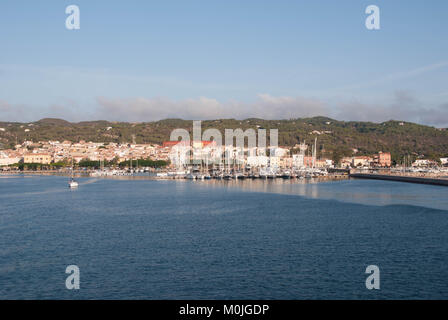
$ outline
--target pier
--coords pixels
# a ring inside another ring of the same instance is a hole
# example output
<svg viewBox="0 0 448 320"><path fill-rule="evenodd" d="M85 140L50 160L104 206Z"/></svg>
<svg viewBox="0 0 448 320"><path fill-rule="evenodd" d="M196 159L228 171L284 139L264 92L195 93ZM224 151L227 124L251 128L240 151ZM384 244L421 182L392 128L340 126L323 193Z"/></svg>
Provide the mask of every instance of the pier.
<svg viewBox="0 0 448 320"><path fill-rule="evenodd" d="M448 179L432 178L405 176L389 175L373 174L357 173L349 174L350 178L371 179L393 181L412 183L424 184L444 186L448 186Z"/></svg>

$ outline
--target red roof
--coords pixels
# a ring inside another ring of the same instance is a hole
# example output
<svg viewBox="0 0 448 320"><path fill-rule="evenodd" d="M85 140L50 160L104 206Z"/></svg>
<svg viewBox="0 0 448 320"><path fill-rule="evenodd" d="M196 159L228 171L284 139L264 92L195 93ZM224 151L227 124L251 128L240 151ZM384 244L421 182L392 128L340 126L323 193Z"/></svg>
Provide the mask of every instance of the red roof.
<svg viewBox="0 0 448 320"><path fill-rule="evenodd" d="M164 141L163 143L163 147L172 147L178 144L181 141Z"/></svg>
<svg viewBox="0 0 448 320"><path fill-rule="evenodd" d="M214 143L214 141L202 141L202 146L204 147Z"/></svg>

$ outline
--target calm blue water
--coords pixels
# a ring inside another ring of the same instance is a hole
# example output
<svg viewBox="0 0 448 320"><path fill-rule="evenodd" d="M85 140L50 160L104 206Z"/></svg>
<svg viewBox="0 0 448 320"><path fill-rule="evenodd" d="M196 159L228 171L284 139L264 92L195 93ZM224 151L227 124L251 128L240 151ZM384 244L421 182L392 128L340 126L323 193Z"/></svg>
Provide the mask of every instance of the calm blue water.
<svg viewBox="0 0 448 320"><path fill-rule="evenodd" d="M205 182L95 179L89 178L80 179L80 188L74 191L67 189L67 178L52 176L1 176L0 181L0 299L78 299L312 299L331 298L335 299L448 298L448 188L379 181L357 180L309 184L274 182ZM365 268L371 264L379 265L381 272L381 291L370 291L365 288ZM81 272L81 290L65 289L65 267L72 264L78 265Z"/></svg>

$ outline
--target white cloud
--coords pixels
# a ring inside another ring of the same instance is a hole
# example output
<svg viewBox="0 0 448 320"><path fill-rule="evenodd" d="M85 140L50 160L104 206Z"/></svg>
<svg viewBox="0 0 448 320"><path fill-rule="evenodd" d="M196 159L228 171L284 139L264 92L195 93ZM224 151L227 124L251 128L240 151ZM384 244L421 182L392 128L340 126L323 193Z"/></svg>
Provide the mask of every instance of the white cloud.
<svg viewBox="0 0 448 320"><path fill-rule="evenodd" d="M267 119L284 119L319 116L326 116L340 120L345 120L381 122L393 119L444 127L448 127L448 103L435 106L427 106L407 91L397 91L385 102L369 102L359 100L339 101L330 104L321 100L313 98L282 96L273 96L269 94L259 94L255 100L251 102L231 101L221 102L216 99L205 97L201 97L194 99L174 100L162 97L150 98L118 98L98 97L89 112L81 111L86 109L80 107L76 101L69 99L64 99L45 107L37 107L22 105L12 105L5 101L0 100L0 120L7 121L31 121L46 117L59 117L70 121L93 120L131 121L151 121L169 118L178 118L191 120L196 119L200 120L224 118L244 119L253 117Z"/></svg>
<svg viewBox="0 0 448 320"><path fill-rule="evenodd" d="M283 119L318 116L326 116L341 120L353 120L379 122L387 121L392 119L408 121L438 126L448 126L448 103L437 106L428 107L407 91L397 91L389 98L389 102L374 103L365 102L358 100L337 102L331 105L318 99L301 97L277 97L267 94L260 94L254 102L244 102L234 101L222 103L217 100L204 97L176 101L165 98L110 99L102 97L97 99L99 107L96 112L96 118L103 118L111 120L132 121L149 121L170 118L195 119L202 120L206 119L229 118L243 119L253 117L268 119Z"/></svg>
<svg viewBox="0 0 448 320"><path fill-rule="evenodd" d="M116 120L138 121L143 119L147 121L168 118L199 119L232 118L240 119L254 117L269 119L279 119L296 117L301 116L312 116L324 114L329 111L322 102L318 100L299 97L276 97L266 94L260 94L255 102L248 103L235 101L226 102L224 103L217 100L205 97L200 97L197 99L188 99L177 101L164 98L158 98L148 99L144 98L122 99L113 99L102 97L97 98L97 102L99 106L96 113L97 117L107 117Z"/></svg>

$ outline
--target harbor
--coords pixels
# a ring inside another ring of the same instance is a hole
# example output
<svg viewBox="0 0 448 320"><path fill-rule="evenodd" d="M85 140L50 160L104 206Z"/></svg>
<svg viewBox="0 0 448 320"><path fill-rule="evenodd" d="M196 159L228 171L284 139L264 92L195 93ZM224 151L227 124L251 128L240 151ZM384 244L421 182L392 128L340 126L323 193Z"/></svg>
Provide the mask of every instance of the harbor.
<svg viewBox="0 0 448 320"><path fill-rule="evenodd" d="M265 168L237 167L231 169L203 168L199 166L192 166L191 168L183 170L152 170L148 169L102 170L95 170L88 173L89 176L96 177L129 176L147 176L156 180L173 179L200 180L235 180L258 179L266 180L279 179L283 179L287 180L294 179L307 179L327 177L328 178L348 178L348 171L338 171L332 172L324 168L306 168L282 170L269 167Z"/></svg>
<svg viewBox="0 0 448 320"><path fill-rule="evenodd" d="M235 167L230 169L205 168L200 166L192 166L183 170L158 169L145 167L131 168L108 168L96 169L79 168L75 169L67 168L56 170L38 170L6 171L0 172L1 176L16 175L52 175L67 176L71 178L76 177L113 178L124 178L158 180L179 180L202 181L212 180L223 181L263 180L308 181L324 181L356 179L368 179L443 186L448 186L448 171L445 169L422 171L394 168L383 169L329 168L290 168L286 169L266 167L266 168Z"/></svg>

